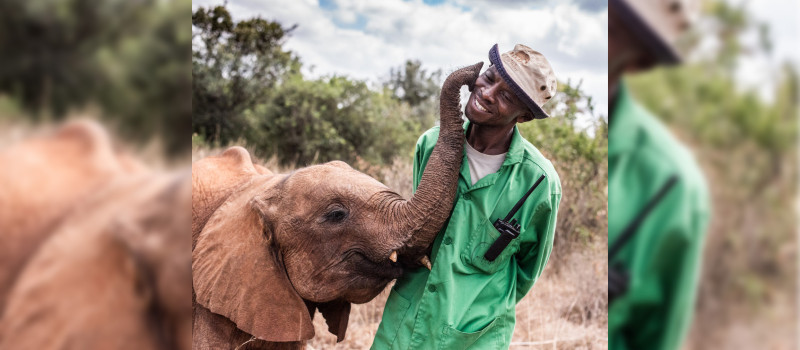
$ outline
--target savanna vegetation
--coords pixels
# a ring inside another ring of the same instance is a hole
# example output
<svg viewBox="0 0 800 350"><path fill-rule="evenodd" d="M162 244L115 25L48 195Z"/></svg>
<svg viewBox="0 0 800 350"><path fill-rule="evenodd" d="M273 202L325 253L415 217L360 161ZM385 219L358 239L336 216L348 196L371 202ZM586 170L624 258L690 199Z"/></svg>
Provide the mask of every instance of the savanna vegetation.
<svg viewBox="0 0 800 350"><path fill-rule="evenodd" d="M0 123L57 121L88 109L109 123L132 143L156 142L176 156L189 147L187 131L191 121L193 158L213 153L231 144L244 144L269 168L281 171L334 159L341 159L408 195L411 191L411 158L416 137L436 123L438 88L447 72L426 70L420 61L398 62L383 80L363 81L345 76L306 77L301 73L303 52L291 52L282 47L292 36L294 25L260 18L234 20L224 7L198 8L192 13L192 29L189 33L189 2L167 1L8 0L0 2L0 96ZM721 45L698 61L681 67L662 69L627 79L636 97L673 129L683 141L692 146L712 190L714 211L707 239L697 309L687 349L736 348L796 348L797 243L796 233L798 67L788 63L773 72L767 99L757 90L742 89L733 77L740 57L749 53L771 55L769 27L751 19L743 9L716 2L708 7L714 31ZM523 124L520 131L552 160L561 177L564 190L553 256L540 281L518 307L514 344L538 348L604 348L606 344L607 242L606 227L607 125L577 81L561 81L559 96L546 107L552 118ZM372 302L354 308L346 341L337 345L320 322L312 348L364 348L371 343L386 297L382 295ZM740 33L755 28L762 40L755 48L740 41ZM576 128L576 119L589 117L593 122L587 130Z"/></svg>
<svg viewBox="0 0 800 350"><path fill-rule="evenodd" d="M193 158L197 159L232 144L244 145L258 158L274 170L287 171L297 167L334 160L343 160L408 196L411 192L411 163L416 139L438 120L438 92L447 72L425 70L421 61L400 62L381 79L366 81L335 75L310 78L301 73L303 52L290 52L283 47L296 27L262 18L234 20L224 6L209 8L198 7L192 15L193 27ZM561 177L564 193L560 211L555 248L544 276L518 308L518 323L514 341L526 345L536 345L603 348L606 342L607 270L606 240L607 128L602 115L594 110L594 101L581 90L581 82L561 81L558 95L545 108L552 118L520 125L521 133L551 159ZM318 325L317 337L310 343L313 348L364 348L370 345L381 316L386 295L381 295L374 301L354 308L347 339L339 344L329 337L322 323ZM589 119L589 126L581 130L576 127L578 118Z"/></svg>

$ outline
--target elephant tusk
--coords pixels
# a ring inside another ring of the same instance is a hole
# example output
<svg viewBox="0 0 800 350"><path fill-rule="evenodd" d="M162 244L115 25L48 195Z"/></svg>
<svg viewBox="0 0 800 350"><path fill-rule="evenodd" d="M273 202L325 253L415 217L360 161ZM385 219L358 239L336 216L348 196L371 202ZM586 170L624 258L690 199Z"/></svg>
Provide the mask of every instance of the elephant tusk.
<svg viewBox="0 0 800 350"><path fill-rule="evenodd" d="M420 259L420 263L424 265L428 270L430 270L432 269L432 265L430 260L429 260L428 256L424 256Z"/></svg>
<svg viewBox="0 0 800 350"><path fill-rule="evenodd" d="M392 252L389 258L392 262L397 262L397 251L392 251Z"/></svg>

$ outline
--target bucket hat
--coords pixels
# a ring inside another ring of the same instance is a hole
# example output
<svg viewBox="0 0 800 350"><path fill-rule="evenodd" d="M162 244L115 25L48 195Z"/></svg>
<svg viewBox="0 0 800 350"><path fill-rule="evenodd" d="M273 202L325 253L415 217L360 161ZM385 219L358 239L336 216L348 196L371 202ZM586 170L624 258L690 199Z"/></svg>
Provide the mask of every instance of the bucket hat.
<svg viewBox="0 0 800 350"><path fill-rule="evenodd" d="M543 55L527 46L520 44L515 45L514 49L501 55L498 52L498 47L496 43L489 51L490 62L495 66L498 72L519 99L525 104L532 113L535 119L542 119L550 117L541 107L555 95L557 88L557 80L550 64Z"/></svg>

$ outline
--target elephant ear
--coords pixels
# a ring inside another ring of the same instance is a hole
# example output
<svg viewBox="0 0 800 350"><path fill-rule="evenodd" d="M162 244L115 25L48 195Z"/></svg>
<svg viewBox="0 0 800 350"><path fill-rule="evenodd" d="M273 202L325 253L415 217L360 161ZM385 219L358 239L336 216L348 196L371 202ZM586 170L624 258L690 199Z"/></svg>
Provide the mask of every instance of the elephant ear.
<svg viewBox="0 0 800 350"><path fill-rule="evenodd" d="M348 301L333 301L332 302L324 303L318 305L317 308L321 312L327 323L329 332L337 336L337 342L341 342L345 337L348 324L351 305Z"/></svg>
<svg viewBox="0 0 800 350"><path fill-rule="evenodd" d="M261 202L257 206L254 198L271 185L269 177L262 176L255 179L240 192L232 195L209 219L199 235L193 253L193 283L197 302L212 312L226 317L236 324L238 328L260 339L273 342L286 342L306 340L314 337L314 329L306 304L292 286L272 240L272 228L265 224L260 209L265 203Z"/></svg>
<svg viewBox="0 0 800 350"><path fill-rule="evenodd" d="M192 164L192 249L196 244L196 238L214 211L241 185L249 181L259 173L252 162L250 154L243 147L235 146L218 155L206 157L197 161Z"/></svg>

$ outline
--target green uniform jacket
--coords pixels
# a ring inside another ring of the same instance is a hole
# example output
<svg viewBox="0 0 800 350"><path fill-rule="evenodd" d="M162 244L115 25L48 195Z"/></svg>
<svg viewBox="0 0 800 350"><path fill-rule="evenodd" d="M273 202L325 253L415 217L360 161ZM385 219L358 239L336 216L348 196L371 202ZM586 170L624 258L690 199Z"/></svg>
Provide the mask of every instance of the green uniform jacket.
<svg viewBox="0 0 800 350"><path fill-rule="evenodd" d="M467 161L464 155L459 178L457 195L450 219L434 241L431 257L433 263L432 271L422 268L406 274L396 282L390 293L372 349L505 349L509 346L515 323L515 306L530 289L540 275L548 260L552 247L557 211L561 196L560 180L552 165L537 149L521 136L515 126L509 151L501 168L472 185ZM514 216L521 224L521 234L491 263L482 256L499 235L493 225L494 220L504 217L543 173L546 177ZM416 146L414 166L414 190L418 185L421 177L438 137L439 127L434 127L421 136Z"/></svg>
<svg viewBox="0 0 800 350"><path fill-rule="evenodd" d="M609 134L609 247L616 241L622 231L673 174L678 175L678 181L643 221L636 234L610 262L610 266L621 265L630 275L629 291L609 306L609 350L638 349L669 350L679 349L691 321L700 267L700 257L710 210L706 183L691 153L675 139L667 128L632 100L625 86L621 85L615 112L612 116Z"/></svg>

